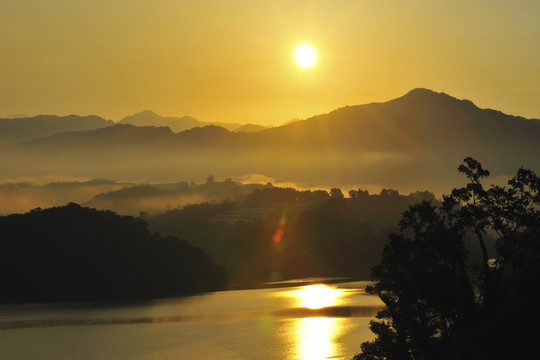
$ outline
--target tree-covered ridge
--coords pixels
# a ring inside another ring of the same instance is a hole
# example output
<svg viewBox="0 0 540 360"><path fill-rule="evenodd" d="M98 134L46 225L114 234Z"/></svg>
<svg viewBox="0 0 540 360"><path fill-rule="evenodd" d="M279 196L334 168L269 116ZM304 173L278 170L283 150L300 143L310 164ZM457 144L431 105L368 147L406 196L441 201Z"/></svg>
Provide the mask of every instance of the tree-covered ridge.
<svg viewBox="0 0 540 360"><path fill-rule="evenodd" d="M450 195L445 196L440 207L426 201L410 207L400 222L402 233L391 235L389 244L385 246L381 265L373 269L375 285L367 290L380 296L386 306L371 323L371 329L377 336L375 341L362 343L362 352L354 360L455 359L506 359L529 358L538 337L537 324L540 317L537 301L540 291L540 178L532 171L521 168L505 187L495 186L485 189L480 180L490 174L473 158L467 158L458 170L470 180L465 187L454 189ZM474 236L482 255L475 266L470 265L464 239L468 234ZM497 238L495 258L489 258L485 237L493 233Z"/></svg>
<svg viewBox="0 0 540 360"><path fill-rule="evenodd" d="M151 298L225 289L227 285L225 271L214 263L203 251L173 237L162 237L158 233L152 234L148 231L146 223L140 219L128 216L120 216L112 212L85 208L72 203L67 206L34 210L28 213L0 217L0 281L2 285L0 301L5 302L32 301L65 301Z"/></svg>
<svg viewBox="0 0 540 360"><path fill-rule="evenodd" d="M426 199L434 200L433 193L419 192L401 196L396 190L383 189L380 194L370 194L364 190L351 190L347 199L338 188L329 190L303 191L291 188L267 187L255 190L243 199L216 204L200 204L172 210L148 219L150 228L163 234L177 236L207 251L217 263L225 267L232 283L249 287L272 281L318 276L336 276L367 280L370 276L370 268L379 262L383 247L401 215L410 205Z"/></svg>
<svg viewBox="0 0 540 360"><path fill-rule="evenodd" d="M232 201L245 196L257 189L273 186L269 184L243 184L227 178L223 181L216 181L213 176L209 174L205 183L197 184L193 182L189 183L185 181L167 184L141 184L123 187L122 189L100 193L89 200L83 205L98 209L112 210L121 214L130 215L154 216L167 210L188 205L206 202L215 203L227 200Z"/></svg>

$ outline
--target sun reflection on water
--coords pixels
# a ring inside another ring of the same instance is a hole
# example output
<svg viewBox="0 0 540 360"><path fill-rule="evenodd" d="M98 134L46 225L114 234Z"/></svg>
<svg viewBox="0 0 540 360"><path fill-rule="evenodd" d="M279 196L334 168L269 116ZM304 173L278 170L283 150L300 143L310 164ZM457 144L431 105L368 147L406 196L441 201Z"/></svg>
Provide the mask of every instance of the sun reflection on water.
<svg viewBox="0 0 540 360"><path fill-rule="evenodd" d="M341 298L344 294L344 291L321 284L305 286L292 294L298 298L299 306L302 307L306 307L312 309L319 309L324 307L341 305Z"/></svg>
<svg viewBox="0 0 540 360"><path fill-rule="evenodd" d="M314 317L297 319L295 332L297 344L297 359L308 360L320 360L332 358L340 355L340 347L337 340L342 330L341 324L343 320L338 318ZM342 305L345 291L325 285L308 285L292 292L291 295L296 298L298 306L313 309L319 309L325 307Z"/></svg>
<svg viewBox="0 0 540 360"><path fill-rule="evenodd" d="M307 360L321 360L335 357L339 355L339 347L336 341L340 328L339 323L343 320L336 318L314 317L299 319L297 325L298 347L297 351L298 355L298 359Z"/></svg>

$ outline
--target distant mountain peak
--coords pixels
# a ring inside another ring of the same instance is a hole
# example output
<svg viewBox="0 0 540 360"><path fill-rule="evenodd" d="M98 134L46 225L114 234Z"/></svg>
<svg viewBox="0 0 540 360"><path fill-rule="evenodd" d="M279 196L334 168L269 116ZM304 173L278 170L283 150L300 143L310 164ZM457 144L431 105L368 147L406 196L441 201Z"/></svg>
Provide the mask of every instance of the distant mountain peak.
<svg viewBox="0 0 540 360"><path fill-rule="evenodd" d="M442 92L437 92L433 90L427 88L423 88L419 87L421 88L415 88L409 91L406 95L425 94L446 94Z"/></svg>
<svg viewBox="0 0 540 360"><path fill-rule="evenodd" d="M438 92L430 89L424 88L414 88L401 97L402 98L410 99L411 98L446 98L457 99L443 92Z"/></svg>
<svg viewBox="0 0 540 360"><path fill-rule="evenodd" d="M151 110L144 110L134 115L138 115L153 116L161 116L159 115L155 112Z"/></svg>
<svg viewBox="0 0 540 360"><path fill-rule="evenodd" d="M473 108L478 108L472 101L465 99L459 99L447 94L443 92L437 92L433 90L425 88L416 88L411 90L407 93L401 97L393 100L396 101L404 101L413 103L420 102L424 105L428 103L432 103L433 105L440 106L446 104L448 105L454 103Z"/></svg>
<svg viewBox="0 0 540 360"><path fill-rule="evenodd" d="M138 119L157 119L161 118L161 116L154 112L150 110L144 110L142 111L125 117L122 121L123 122L127 122L124 120L129 119L133 120Z"/></svg>
<svg viewBox="0 0 540 360"><path fill-rule="evenodd" d="M204 124L194 118L189 116L177 117L163 117L150 110L145 110L138 113L126 117L118 122L118 124L129 124L137 126L164 126L169 127L173 132L178 132Z"/></svg>

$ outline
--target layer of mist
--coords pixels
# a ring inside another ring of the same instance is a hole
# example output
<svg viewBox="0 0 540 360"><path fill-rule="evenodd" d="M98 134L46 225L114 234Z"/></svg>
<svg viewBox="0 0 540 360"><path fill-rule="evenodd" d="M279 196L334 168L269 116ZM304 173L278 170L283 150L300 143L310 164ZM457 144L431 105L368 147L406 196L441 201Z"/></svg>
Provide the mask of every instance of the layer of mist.
<svg viewBox="0 0 540 360"><path fill-rule="evenodd" d="M156 215L175 208L181 208L187 205L203 203L217 203L225 201L234 201L249 194L254 190L272 187L267 183L247 183L235 182L228 178L223 181L217 181L210 175L204 183L198 184L184 181L172 183L146 184L128 183L102 179L97 179L86 181L57 181L39 185L27 182L7 183L0 183L0 216L15 213L24 213L36 208L46 208L64 205L70 202L75 202L100 210L110 210L120 214L147 217Z"/></svg>

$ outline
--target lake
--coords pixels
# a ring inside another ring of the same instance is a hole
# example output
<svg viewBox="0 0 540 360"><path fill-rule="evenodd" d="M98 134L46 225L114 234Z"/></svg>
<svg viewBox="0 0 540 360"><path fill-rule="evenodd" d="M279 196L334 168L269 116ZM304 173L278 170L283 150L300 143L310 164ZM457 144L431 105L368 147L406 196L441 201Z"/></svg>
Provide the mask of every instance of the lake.
<svg viewBox="0 0 540 360"><path fill-rule="evenodd" d="M185 297L133 302L71 303L0 305L0 358L5 359L216 359L224 360L263 359L294 360L349 359L359 351L361 342L373 337L368 328L369 322L382 305L378 297L365 294L364 289L366 282L351 282L331 285L306 285L289 287L226 291Z"/></svg>

